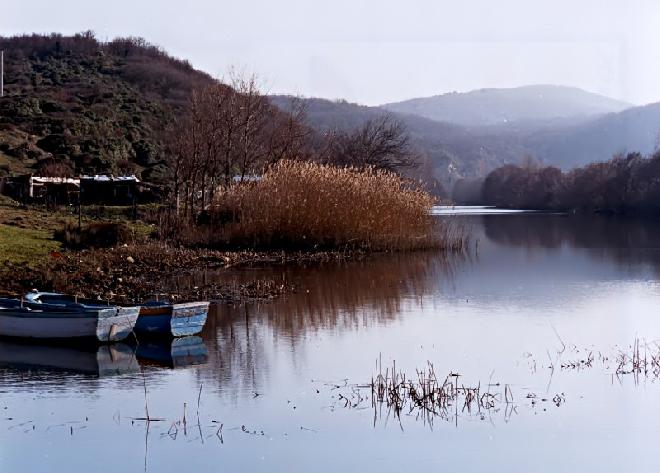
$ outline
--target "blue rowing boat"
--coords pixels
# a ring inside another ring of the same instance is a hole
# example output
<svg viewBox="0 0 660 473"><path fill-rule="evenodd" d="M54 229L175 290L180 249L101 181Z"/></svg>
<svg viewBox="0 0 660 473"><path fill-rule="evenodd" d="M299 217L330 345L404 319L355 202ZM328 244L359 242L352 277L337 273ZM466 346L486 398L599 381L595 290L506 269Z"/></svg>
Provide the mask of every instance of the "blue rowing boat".
<svg viewBox="0 0 660 473"><path fill-rule="evenodd" d="M135 327L135 331L142 334L159 335L167 335L175 337L182 337L195 335L201 332L205 324L208 314L209 306L209 302L174 303L154 301L150 301L141 306L139 316Z"/></svg>

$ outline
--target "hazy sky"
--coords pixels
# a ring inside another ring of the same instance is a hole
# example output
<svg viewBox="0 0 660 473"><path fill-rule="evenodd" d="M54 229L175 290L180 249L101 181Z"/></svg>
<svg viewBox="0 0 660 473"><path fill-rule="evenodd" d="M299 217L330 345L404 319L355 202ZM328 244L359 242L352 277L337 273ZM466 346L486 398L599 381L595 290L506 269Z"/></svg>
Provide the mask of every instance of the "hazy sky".
<svg viewBox="0 0 660 473"><path fill-rule="evenodd" d="M184 0L111 0L5 0L0 9L0 35L34 32L54 32L71 33L91 29L102 39L128 35L141 36L215 76L221 76L232 65L258 73L270 93L287 93L345 99L369 105L427 95L489 87L509 87L534 83L550 83L576 86L638 104L660 101L660 0L400 0L337 0L318 2L311 0Z"/></svg>

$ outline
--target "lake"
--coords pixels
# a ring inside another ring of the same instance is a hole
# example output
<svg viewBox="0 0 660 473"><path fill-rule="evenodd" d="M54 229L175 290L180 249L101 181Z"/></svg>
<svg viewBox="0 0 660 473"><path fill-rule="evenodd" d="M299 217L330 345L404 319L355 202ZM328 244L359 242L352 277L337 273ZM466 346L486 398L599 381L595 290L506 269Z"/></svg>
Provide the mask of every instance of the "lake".
<svg viewBox="0 0 660 473"><path fill-rule="evenodd" d="M523 472L591 471L658 471L660 463L656 450L660 431L660 384L652 369L638 375L618 373L618 357L639 339L642 353L655 353L660 335L660 224L644 221L542 214L477 212L468 210L447 217L471 229L473 237L467 254L447 256L430 253L382 255L360 261L274 268L238 269L204 277L281 280L295 286L297 292L275 301L237 306L214 306L202 337L167 343L145 342L136 347L122 344L102 348L32 345L0 340L0 471L5 472L112 472L311 471L315 472L437 470ZM382 404L373 405L368 384L377 373L379 360L383 371L392 364L412 377L430 361L439 378L457 372L463 386L479 386L497 396L489 409L465 409L462 402L432 417L405 407L399 416Z"/></svg>

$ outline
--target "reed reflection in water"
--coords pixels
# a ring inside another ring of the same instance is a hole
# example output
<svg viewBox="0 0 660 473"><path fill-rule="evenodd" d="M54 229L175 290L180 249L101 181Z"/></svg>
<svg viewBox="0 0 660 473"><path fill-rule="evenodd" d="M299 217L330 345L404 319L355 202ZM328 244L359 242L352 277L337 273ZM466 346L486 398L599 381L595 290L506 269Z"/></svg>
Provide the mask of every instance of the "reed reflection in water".
<svg viewBox="0 0 660 473"><path fill-rule="evenodd" d="M273 302L257 302L234 305L212 304L208 320L203 335L210 352L209 363L202 370L209 378L222 380L224 393L233 385L236 393L257 392L264 389L264 377L269 371L269 348L272 344L284 343L295 358L298 345L310 336L323 331L342 333L388 324L401 317L406 306L418 306L424 303L424 299L452 285L453 274L467 259L462 255L449 256L436 253L406 253L373 257L362 261L338 262L264 269L246 269L224 273L206 274L200 277L234 281L238 284L256 277L286 281L299 289Z"/></svg>

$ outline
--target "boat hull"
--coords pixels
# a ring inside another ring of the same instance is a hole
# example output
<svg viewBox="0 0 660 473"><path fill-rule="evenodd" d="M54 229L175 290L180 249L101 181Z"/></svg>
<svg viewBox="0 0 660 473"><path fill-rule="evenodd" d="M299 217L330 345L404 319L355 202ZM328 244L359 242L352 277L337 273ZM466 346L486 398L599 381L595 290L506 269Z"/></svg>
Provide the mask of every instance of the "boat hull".
<svg viewBox="0 0 660 473"><path fill-rule="evenodd" d="M139 316L135 327L135 331L142 334L155 335L164 335L178 337L182 337L195 335L201 332L205 324L208 314L209 302L192 302L194 303L153 305L146 305L141 307Z"/></svg>
<svg viewBox="0 0 660 473"><path fill-rule="evenodd" d="M0 310L0 336L40 339L93 338L102 342L110 342L123 340L131 333L137 320L138 310L120 312L113 309L98 310L93 313L66 311L49 311L10 309Z"/></svg>

